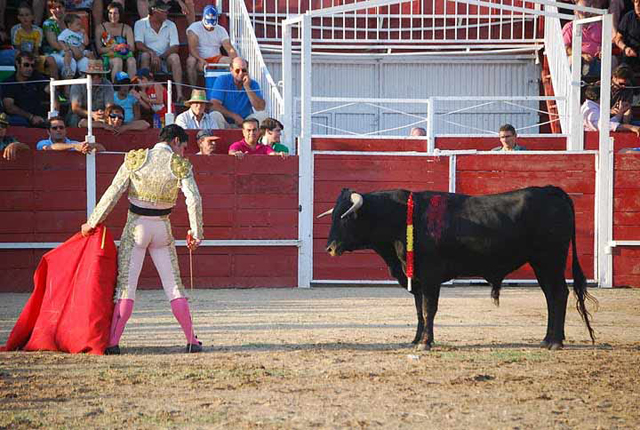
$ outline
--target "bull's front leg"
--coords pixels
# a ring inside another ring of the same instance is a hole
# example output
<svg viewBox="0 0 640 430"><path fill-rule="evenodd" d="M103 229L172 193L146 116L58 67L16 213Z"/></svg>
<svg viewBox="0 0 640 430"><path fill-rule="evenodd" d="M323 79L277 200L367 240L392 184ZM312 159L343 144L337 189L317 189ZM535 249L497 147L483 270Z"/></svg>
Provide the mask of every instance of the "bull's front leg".
<svg viewBox="0 0 640 430"><path fill-rule="evenodd" d="M440 284L437 284L430 287L423 288L422 309L422 313L425 317L426 327L418 344L418 348L422 350L430 350L434 342L434 333L433 328L435 316L438 309L438 305L440 289Z"/></svg>
<svg viewBox="0 0 640 430"><path fill-rule="evenodd" d="M412 344L418 344L421 340L424 332L424 328L425 324L424 325L423 304L423 299L422 292L418 289L413 292L417 316L417 327L415 337L412 342Z"/></svg>

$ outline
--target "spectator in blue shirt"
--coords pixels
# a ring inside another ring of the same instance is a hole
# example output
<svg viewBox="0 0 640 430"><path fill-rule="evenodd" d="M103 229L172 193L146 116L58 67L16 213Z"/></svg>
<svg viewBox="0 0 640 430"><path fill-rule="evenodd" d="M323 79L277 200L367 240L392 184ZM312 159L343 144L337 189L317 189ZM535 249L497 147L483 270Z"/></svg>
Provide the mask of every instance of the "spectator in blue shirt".
<svg viewBox="0 0 640 430"><path fill-rule="evenodd" d="M71 140L66 136L66 127L63 117L51 117L48 122L47 127L49 134L49 138L39 141L36 148L38 150L77 151L86 154L94 150L101 151L105 150L103 145L96 143L92 144L87 142L79 142Z"/></svg>
<svg viewBox="0 0 640 430"><path fill-rule="evenodd" d="M227 123L240 127L245 119L254 118L261 122L262 120L266 119L267 115L264 111L266 105L259 84L254 80L250 78L248 71L248 64L246 60L240 57L235 57L230 64L230 74L226 74L218 77L214 83L211 95L211 99L212 109L218 111L224 116Z"/></svg>

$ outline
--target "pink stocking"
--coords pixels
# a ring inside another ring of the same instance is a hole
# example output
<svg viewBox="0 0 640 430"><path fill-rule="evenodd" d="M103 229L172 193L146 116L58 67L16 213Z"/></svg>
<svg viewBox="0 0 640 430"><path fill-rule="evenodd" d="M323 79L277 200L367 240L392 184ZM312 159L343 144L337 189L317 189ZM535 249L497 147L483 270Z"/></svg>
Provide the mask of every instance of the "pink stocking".
<svg viewBox="0 0 640 430"><path fill-rule="evenodd" d="M110 334L109 346L113 346L118 345L127 322L133 312L134 304L134 300L128 299L121 299L116 302L111 325Z"/></svg>
<svg viewBox="0 0 640 430"><path fill-rule="evenodd" d="M173 314L180 324L186 337L188 344L198 344L198 341L194 333L191 316L188 303L186 298L178 298L171 301L171 306Z"/></svg>

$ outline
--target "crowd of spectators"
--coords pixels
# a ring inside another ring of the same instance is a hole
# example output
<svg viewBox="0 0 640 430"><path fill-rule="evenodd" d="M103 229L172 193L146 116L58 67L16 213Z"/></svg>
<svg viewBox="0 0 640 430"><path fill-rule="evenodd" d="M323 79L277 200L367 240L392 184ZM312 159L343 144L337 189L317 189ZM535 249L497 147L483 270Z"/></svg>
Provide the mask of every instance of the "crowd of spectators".
<svg viewBox="0 0 640 430"><path fill-rule="evenodd" d="M90 116L96 128L110 128L105 113L110 106L119 104L124 110L124 129L142 130L148 127L160 128L164 125L169 99L163 79L172 79L174 112L187 108L185 114L178 116L187 128L210 129L239 128L246 118L266 119L265 104L259 84L249 76L247 61L239 57L230 40L228 32L219 22L219 13L214 5L205 5L201 12L202 20L196 20L194 0L136 0L136 11L126 11L124 0L36 0L19 4L17 16L18 22L7 35L6 45L2 45L4 32L0 31L0 65L15 66L15 73L0 86L1 112L6 112L10 125L46 128L47 112L61 113L69 127L86 127ZM87 112L87 89L81 85L57 87L53 106L49 106L48 79L67 79L90 76L92 80L92 112ZM229 73L221 76L208 88L210 96L197 85L204 80L204 69L211 64L230 66ZM183 34L179 34L177 25L170 19L169 12L185 16L189 25ZM180 58L180 40L186 41L188 51ZM184 73L190 85L183 84Z"/></svg>

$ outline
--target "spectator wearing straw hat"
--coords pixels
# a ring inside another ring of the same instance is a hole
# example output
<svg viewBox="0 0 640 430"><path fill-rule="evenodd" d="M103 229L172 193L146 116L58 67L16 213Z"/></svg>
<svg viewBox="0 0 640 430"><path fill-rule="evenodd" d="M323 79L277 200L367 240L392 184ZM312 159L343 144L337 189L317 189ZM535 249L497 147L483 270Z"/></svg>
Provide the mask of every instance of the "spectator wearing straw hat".
<svg viewBox="0 0 640 430"><path fill-rule="evenodd" d="M102 60L94 60L87 61L86 66L81 67L80 72L89 76L92 78L92 110L91 115L94 122L93 126L99 128L105 123L105 112L106 108L114 104L114 90L112 85L105 77L110 71L104 69ZM67 120L70 127L87 127L88 110L87 90L85 85L73 85L70 91L71 110Z"/></svg>
<svg viewBox="0 0 640 430"><path fill-rule="evenodd" d="M5 81L3 83L3 103L5 107L5 111L9 114L9 123L13 125L33 127L44 127L46 122L47 112L45 104L47 101L49 90L47 83L47 78L35 70L35 58L32 53L24 52L20 52L15 59L16 72Z"/></svg>
<svg viewBox="0 0 640 430"><path fill-rule="evenodd" d="M214 111L207 113L206 110L211 104L206 97L206 92L203 90L193 90L190 99L184 103L189 109L179 115L176 119L175 123L185 129L222 129L226 128L226 122L220 112Z"/></svg>
<svg viewBox="0 0 640 430"><path fill-rule="evenodd" d="M0 151L2 151L3 159L10 161L17 159L17 155L18 151L30 150L29 146L23 143L17 141L17 139L12 136L7 136L6 134L9 123L6 113L0 113Z"/></svg>

